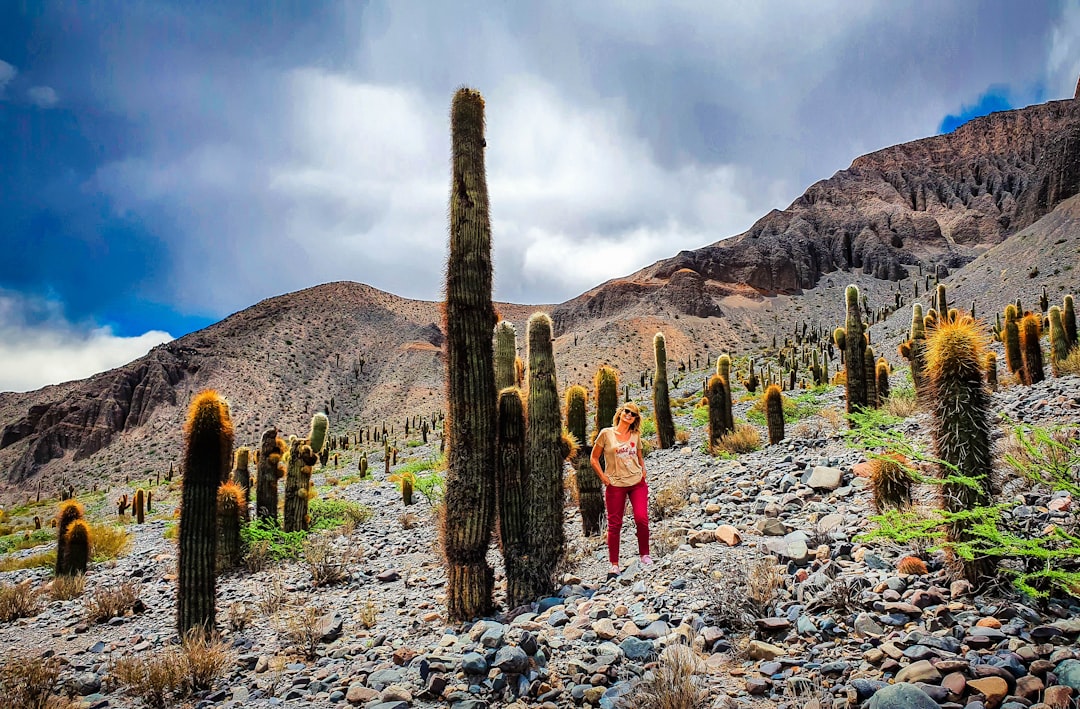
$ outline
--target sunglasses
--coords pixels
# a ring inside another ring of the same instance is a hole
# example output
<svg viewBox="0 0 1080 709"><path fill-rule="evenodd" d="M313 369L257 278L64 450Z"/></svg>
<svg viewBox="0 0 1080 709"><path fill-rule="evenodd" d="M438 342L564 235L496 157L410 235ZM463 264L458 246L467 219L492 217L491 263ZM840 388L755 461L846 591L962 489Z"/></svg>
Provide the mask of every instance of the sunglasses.
<svg viewBox="0 0 1080 709"><path fill-rule="evenodd" d="M633 419L638 419L639 415L631 411L627 410L623 410L622 414L629 414L635 418Z"/></svg>

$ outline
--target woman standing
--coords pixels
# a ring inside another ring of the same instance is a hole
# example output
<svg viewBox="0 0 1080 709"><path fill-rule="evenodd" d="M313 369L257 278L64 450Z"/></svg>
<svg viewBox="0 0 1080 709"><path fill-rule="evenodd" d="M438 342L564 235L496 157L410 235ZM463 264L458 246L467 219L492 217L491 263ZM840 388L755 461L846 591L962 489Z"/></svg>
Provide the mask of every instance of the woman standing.
<svg viewBox="0 0 1080 709"><path fill-rule="evenodd" d="M607 542L611 566L607 578L613 578L620 573L619 560L620 536L626 499L630 498L636 530L641 566L646 567L653 563L649 554L648 501L648 491L639 434L641 420L639 407L630 401L617 410L610 428L603 429L597 435L591 455L591 465L605 486L605 503L608 522ZM601 455L604 459L604 467L600 465Z"/></svg>

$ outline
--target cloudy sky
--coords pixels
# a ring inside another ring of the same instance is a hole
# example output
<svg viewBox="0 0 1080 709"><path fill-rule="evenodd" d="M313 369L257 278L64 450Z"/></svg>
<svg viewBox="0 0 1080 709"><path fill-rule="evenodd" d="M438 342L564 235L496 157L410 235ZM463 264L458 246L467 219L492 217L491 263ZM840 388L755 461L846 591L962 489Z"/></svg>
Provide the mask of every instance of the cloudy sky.
<svg viewBox="0 0 1080 709"><path fill-rule="evenodd" d="M411 298L438 299L446 248L450 97L460 84L479 88L486 97L488 129L487 169L492 211L498 300L554 303L667 256L739 233L772 208L784 208L807 187L876 148L948 131L977 114L1072 96L1080 66L1080 2L768 2L555 0L551 2L212 2L88 2L0 3L0 228L5 266L0 269L0 390L25 390L114 367L143 354L152 345L205 326L264 298L334 280L355 280Z"/></svg>

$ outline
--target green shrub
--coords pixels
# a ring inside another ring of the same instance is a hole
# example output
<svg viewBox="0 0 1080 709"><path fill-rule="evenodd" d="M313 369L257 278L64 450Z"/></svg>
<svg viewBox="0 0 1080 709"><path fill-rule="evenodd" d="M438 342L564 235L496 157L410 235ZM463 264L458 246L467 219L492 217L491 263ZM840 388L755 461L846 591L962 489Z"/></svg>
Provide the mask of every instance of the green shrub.
<svg viewBox="0 0 1080 709"><path fill-rule="evenodd" d="M268 520L257 520L241 528L241 535L242 541L246 550L256 545L265 546L269 557L276 560L297 559L301 557L303 549L303 543L307 533L303 531L286 532Z"/></svg>
<svg viewBox="0 0 1080 709"><path fill-rule="evenodd" d="M354 525L365 522L370 519L373 513L370 508L362 504L347 500L316 498L309 503L309 513L311 520L309 531L329 530L344 526L347 522Z"/></svg>

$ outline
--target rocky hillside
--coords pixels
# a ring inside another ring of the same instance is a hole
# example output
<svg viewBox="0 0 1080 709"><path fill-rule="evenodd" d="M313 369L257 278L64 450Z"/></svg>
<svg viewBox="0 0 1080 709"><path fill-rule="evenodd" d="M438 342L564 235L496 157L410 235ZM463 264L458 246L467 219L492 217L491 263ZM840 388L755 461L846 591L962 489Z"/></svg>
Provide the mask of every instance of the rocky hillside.
<svg viewBox="0 0 1080 709"><path fill-rule="evenodd" d="M629 381L652 367L651 337L658 330L666 332L669 358L695 368L720 352L762 351L804 322L831 330L842 314L842 287L854 281L875 305L892 302L895 292L912 293L919 269L953 269L946 282L957 287L956 302L980 301L980 312L1000 309L1006 298L1028 297L1047 284L1055 298L1076 290L1073 268L1078 207L1069 197L1080 191L1080 100L1054 102L979 118L948 134L889 148L858 158L849 169L816 184L786 210L767 214L745 234L667 259L625 278L610 281L554 307L499 304L501 315L517 324L522 355L525 320L534 309L548 310L554 319L560 384L588 384L599 364L614 364ZM340 282L268 299L217 324L156 348L135 362L91 378L20 394L0 394L0 478L9 481L8 496L36 485L89 487L95 483L163 472L179 455L179 431L185 407L194 391L217 387L231 401L240 442L253 445L264 428L273 424L287 432L301 431L313 410L328 408L337 431L353 431L444 408L441 316L438 303L408 300L360 284ZM896 337L906 328L906 315L901 312L875 330ZM1030 277L1034 263L1052 260Z"/></svg>

